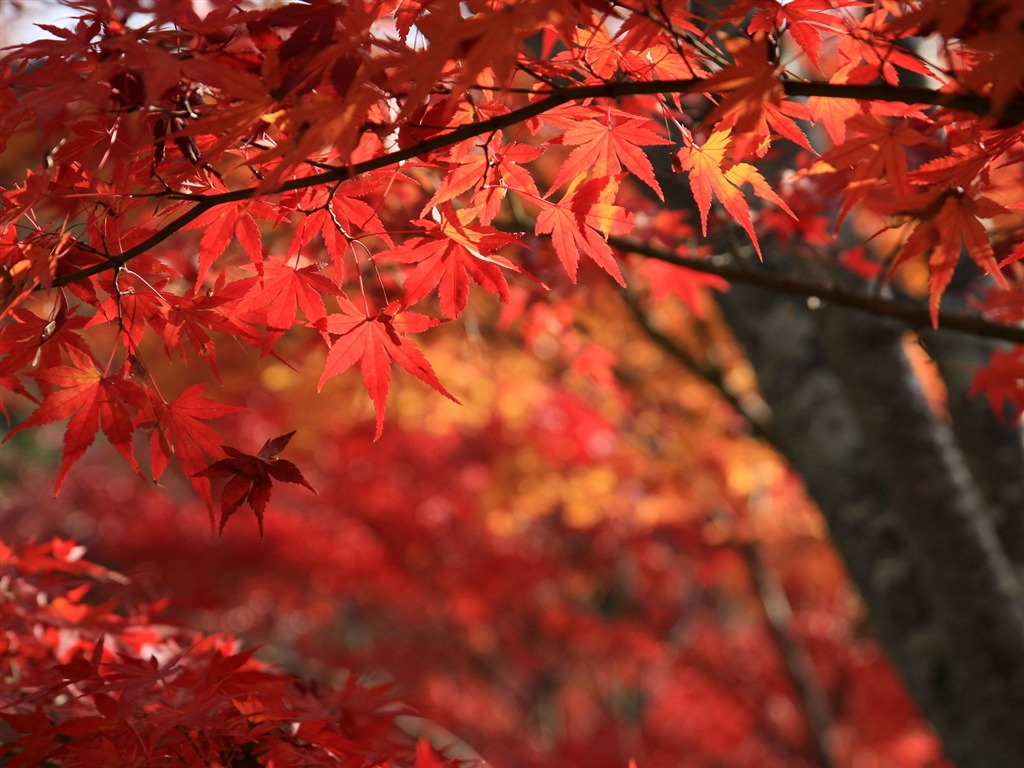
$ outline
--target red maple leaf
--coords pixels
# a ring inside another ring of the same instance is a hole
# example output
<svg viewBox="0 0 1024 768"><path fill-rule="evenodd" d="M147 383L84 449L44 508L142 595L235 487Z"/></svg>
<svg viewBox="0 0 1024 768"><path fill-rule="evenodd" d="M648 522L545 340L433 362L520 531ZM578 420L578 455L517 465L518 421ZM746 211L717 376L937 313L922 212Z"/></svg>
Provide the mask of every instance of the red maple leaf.
<svg viewBox="0 0 1024 768"><path fill-rule="evenodd" d="M824 36L831 36L842 29L841 17L835 13L834 6L824 0L789 0L786 2L748 3L757 9L749 22L748 31L751 35L758 33L773 34L780 30L784 30L807 55L813 65L819 69L819 57Z"/></svg>
<svg viewBox="0 0 1024 768"><path fill-rule="evenodd" d="M439 185L435 193L425 205L421 215L425 215L429 210L453 199L472 188L484 182L487 178L491 159L487 154L470 154L465 157L449 171Z"/></svg>
<svg viewBox="0 0 1024 768"><path fill-rule="evenodd" d="M710 288L717 291L728 291L729 283L722 278L715 275L700 272L664 262L648 259L641 264L641 271L649 278L651 296L657 303L662 301L672 293L685 303L697 318L703 318L706 313L706 304L700 300L702 288Z"/></svg>
<svg viewBox="0 0 1024 768"><path fill-rule="evenodd" d="M996 414L1003 418L1010 415L1010 423L1018 421L1024 412L1024 347L1017 346L1009 349L996 349L992 354L987 367L979 369L972 383L970 391L971 397L984 392Z"/></svg>
<svg viewBox="0 0 1024 768"><path fill-rule="evenodd" d="M537 159L544 152L541 148L526 144L510 143L504 146L489 148L486 154L469 154L462 158L459 165L453 168L442 181L434 195L424 207L421 215L475 188L469 205L475 212L480 224L490 224L498 214L506 194L510 190L531 198L541 197L531 172L521 165Z"/></svg>
<svg viewBox="0 0 1024 768"><path fill-rule="evenodd" d="M786 100L780 78L781 67L772 62L764 35L758 35L752 40L734 39L725 44L736 63L700 81L704 92L719 90L723 92L720 102L704 120L705 125L716 125L719 130L732 129L734 157L746 157L750 151L760 157L764 157L771 144L773 131L812 152L813 148L794 118L809 119L810 115L803 105Z"/></svg>
<svg viewBox="0 0 1024 768"><path fill-rule="evenodd" d="M821 96L813 96L808 99L808 112L814 121L821 124L825 129L834 145L839 146L845 142L847 134L847 121L860 114L860 108L856 101L838 98ZM833 82L844 82L833 77Z"/></svg>
<svg viewBox="0 0 1024 768"><path fill-rule="evenodd" d="M852 169L845 186L844 201L838 219L841 223L854 204L864 198L885 179L897 194L904 196L912 194L912 189L906 148L923 143L928 137L901 121L890 122L871 115L856 114L845 120L845 128L860 134L847 139L827 152L809 169L809 173L830 172L836 169Z"/></svg>
<svg viewBox="0 0 1024 768"><path fill-rule="evenodd" d="M262 270L263 252L261 234L253 214L268 218L273 216L273 211L265 202L245 200L217 206L197 218L188 228L205 227L205 231L200 241L198 271L196 285L202 285L209 268L225 251L235 237L258 272Z"/></svg>
<svg viewBox="0 0 1024 768"><path fill-rule="evenodd" d="M436 287L438 291L441 311L450 318L459 314L468 302L470 281L475 282L489 292L496 295L504 302L508 302L508 285L500 269L505 268L520 272L519 268L495 254L499 249L519 242L515 237L490 227L472 223L473 213L470 209L455 210L447 203L436 213L440 223L422 219L415 222L425 228L425 234L388 253L390 257L402 262L414 262L418 265L405 277L402 306L411 306L425 297Z"/></svg>
<svg viewBox="0 0 1024 768"><path fill-rule="evenodd" d="M4 318L39 287L49 287L57 270L60 256L66 252L73 239L70 233L64 232L53 243L25 241L18 239L16 227L0 227L0 319Z"/></svg>
<svg viewBox="0 0 1024 768"><path fill-rule="evenodd" d="M298 269L277 261L269 261L264 264L263 273L259 283L236 308L240 311L257 309L266 314L266 326L273 335L279 335L294 325L297 309L301 309L307 320L313 323L327 316L322 295L337 295L340 291L332 280L321 273L321 265L315 264Z"/></svg>
<svg viewBox="0 0 1024 768"><path fill-rule="evenodd" d="M557 176L551 185L551 189L557 189L584 173L590 173L595 177L614 177L621 173L624 167L646 184L663 200L663 195L650 161L641 147L672 143L651 130L648 121L621 110L607 106L584 109L577 107L567 111L563 116L555 114L546 116L546 123L566 128L565 133L550 142L576 146L563 163ZM582 114L592 114L592 119L582 119Z"/></svg>
<svg viewBox="0 0 1024 768"><path fill-rule="evenodd" d="M88 346L83 336L78 332L85 324L87 319L83 316L75 314L76 308L69 310L63 294L59 294L56 308L47 317L40 317L25 308L15 308L5 318L5 323L0 329L0 387L8 389L32 400L39 402L26 388L20 378L29 369L45 370L61 364L63 351L73 347L83 354L88 354ZM8 417L2 402L0 402L0 415Z"/></svg>
<svg viewBox="0 0 1024 768"><path fill-rule="evenodd" d="M70 419L65 432L61 466L55 483L54 494L58 493L70 469L93 443L97 431L101 429L112 445L122 454L137 473L142 474L133 455L132 442L133 425L129 407L138 407L144 399L144 390L140 385L119 375L108 376L98 369L92 357L72 345L66 348L71 363L39 371L33 375L42 383L55 387L28 418L9 432L4 441L24 429L62 420Z"/></svg>
<svg viewBox="0 0 1024 768"><path fill-rule="evenodd" d="M136 428L151 429L151 472L154 482L158 481L166 469L173 455L192 484L208 504L212 504L210 484L207 478L198 474L207 465L209 460L222 454L221 438L204 422L237 412L243 409L201 397L206 384L197 384L188 388L175 400L167 403L151 398L135 417Z"/></svg>
<svg viewBox="0 0 1024 768"><path fill-rule="evenodd" d="M443 387L421 350L404 334L421 332L441 322L416 312L404 311L398 302L393 302L375 315L362 310L342 295L339 299L340 313L327 316L315 325L332 340L324 371L318 383L318 392L328 380L344 372L359 362L364 384L374 403L377 419L375 440L382 436L384 412L389 390L392 361L454 402L460 402Z"/></svg>
<svg viewBox="0 0 1024 768"><path fill-rule="evenodd" d="M632 217L625 209L610 202L608 191L617 187L614 179L600 178L584 181L586 174L580 174L573 181L560 201L556 205L540 199L541 209L536 218L535 230L537 234L550 234L556 254L572 281L576 281L580 254L586 255L612 276L621 286L626 285L605 237L611 234L626 234L632 227Z"/></svg>
<svg viewBox="0 0 1024 768"><path fill-rule="evenodd" d="M486 187L475 194L472 203L477 208L480 222L488 225L496 216L500 209L500 203L504 198L506 190L510 190L533 199L541 197L532 174L523 165L539 158L543 152L541 148L526 144L508 144L496 155L492 170L491 181Z"/></svg>
<svg viewBox="0 0 1024 768"><path fill-rule="evenodd" d="M1005 287L1006 282L996 261L993 246L982 220L1008 212L1005 207L984 196L973 196L956 189L945 189L926 192L914 197L915 205L911 208L920 218L892 264L892 268L907 260L923 254L928 255L929 275L929 301L932 324L937 328L939 306L942 294L952 278L963 248L975 263Z"/></svg>
<svg viewBox="0 0 1024 768"><path fill-rule="evenodd" d="M301 485L316 493L315 489L306 481L298 467L292 462L277 458L277 454L283 450L295 433L294 431L267 441L256 455L246 454L227 445L222 448L229 457L215 462L202 471L195 473L195 477L230 477L221 494L221 514L218 532L222 532L229 517L246 502L255 514L262 538L264 514L271 495L274 480Z"/></svg>
<svg viewBox="0 0 1024 768"><path fill-rule="evenodd" d="M238 307L257 281L256 277L228 282L222 273L213 288L194 295L182 296L166 293L157 308L157 312L148 322L162 338L169 359L174 351L186 360L186 339L219 380L214 339L209 333L213 331L241 339L256 347L266 349L269 345L255 329L248 325L262 319L258 316L250 317L242 314Z"/></svg>
<svg viewBox="0 0 1024 768"><path fill-rule="evenodd" d="M348 181L340 187L327 191L315 188L286 198L283 205L311 212L304 216L295 229L286 254L286 259L294 257L318 235L322 237L324 247L337 285L344 282L346 256L352 244L366 237L380 240L390 248L393 242L380 219L376 208L359 196L374 193L383 194L395 181L406 180L402 174L393 173L385 177L378 174L368 174L357 181Z"/></svg>

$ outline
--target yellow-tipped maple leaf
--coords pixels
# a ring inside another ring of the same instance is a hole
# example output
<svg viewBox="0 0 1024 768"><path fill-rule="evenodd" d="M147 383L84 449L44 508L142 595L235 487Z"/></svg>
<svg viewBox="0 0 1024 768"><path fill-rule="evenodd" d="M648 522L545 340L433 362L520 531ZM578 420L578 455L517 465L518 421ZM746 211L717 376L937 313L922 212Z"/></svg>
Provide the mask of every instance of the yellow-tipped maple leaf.
<svg viewBox="0 0 1024 768"><path fill-rule="evenodd" d="M573 283L576 282L580 255L586 255L615 279L621 286L626 285L606 238L612 234L625 234L632 228L632 215L623 208L610 202L619 179L607 177L585 180L585 174L580 174L570 184L566 192L556 205L540 199L541 209L536 218L535 233L550 235L555 252Z"/></svg>
<svg viewBox="0 0 1024 768"><path fill-rule="evenodd" d="M675 156L675 169L680 172L689 172L690 186L701 214L702 232L706 236L708 215L713 194L749 236L759 257L761 252L754 228L748 204L741 189L744 184L750 184L758 197L776 204L795 219L795 215L774 191L755 167L747 163L732 163L728 158L731 129L714 131L703 145L692 144L681 149Z"/></svg>

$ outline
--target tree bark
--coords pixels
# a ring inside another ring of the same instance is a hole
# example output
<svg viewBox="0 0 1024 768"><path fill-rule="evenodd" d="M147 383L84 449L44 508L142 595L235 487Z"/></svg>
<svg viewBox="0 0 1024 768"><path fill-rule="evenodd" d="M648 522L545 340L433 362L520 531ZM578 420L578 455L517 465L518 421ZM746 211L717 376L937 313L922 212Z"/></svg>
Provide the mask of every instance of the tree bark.
<svg viewBox="0 0 1024 768"><path fill-rule="evenodd" d="M1023 424L1015 423L1010 407L997 414L986 398L969 394L976 370L987 365L993 352L1003 346L995 342L938 331L929 330L921 333L922 343L937 364L947 391L947 405L954 435L976 484L1000 542L1015 571L1018 583L1024 587L1024 439ZM963 265L944 294L943 305L956 310L968 309L970 302L970 272L975 269L970 265Z"/></svg>
<svg viewBox="0 0 1024 768"><path fill-rule="evenodd" d="M993 768L1024 764L1024 606L1006 554L950 430L932 415L902 352L900 326L861 313L833 308L812 313L803 303L753 288L735 287L719 300L725 316L756 370L764 397L773 410L773 424L781 451L804 479L827 521L830 532L865 602L878 637L926 717L933 723L952 759L962 768ZM1021 475L1018 467L998 487L1014 487ZM955 343L962 350L969 342L963 339Z"/></svg>
<svg viewBox="0 0 1024 768"><path fill-rule="evenodd" d="M904 330L890 322L862 313L828 309L821 311L819 324L828 362L838 374L878 471L878 478L894 520L905 537L909 561L917 576L935 628L949 653L942 676L932 682L930 694L938 708L934 721L952 757L962 766L1024 766L1024 609L1007 555L999 543L992 520L949 428L932 414L905 357L901 340Z"/></svg>
<svg viewBox="0 0 1024 768"><path fill-rule="evenodd" d="M1024 447L1019 428L995 418L984 401L967 396L975 367L988 359L992 343L944 331L922 334L947 387L952 427L931 413L901 347L907 327L862 312L832 307L811 311L806 301L735 283L717 299L727 322L747 354L772 413L773 440L818 504L880 642L925 717L932 723L949 757L961 768L1005 768L1024 765L1024 601L1014 569L1024 563ZM692 196L662 151L650 152L669 206L695 210ZM762 243L766 268L794 274L802 265L798 255ZM744 236L720 221L719 250L726 253ZM840 285L851 276L835 271L831 275ZM946 305L960 301L950 289ZM828 273L825 261L814 266Z"/></svg>

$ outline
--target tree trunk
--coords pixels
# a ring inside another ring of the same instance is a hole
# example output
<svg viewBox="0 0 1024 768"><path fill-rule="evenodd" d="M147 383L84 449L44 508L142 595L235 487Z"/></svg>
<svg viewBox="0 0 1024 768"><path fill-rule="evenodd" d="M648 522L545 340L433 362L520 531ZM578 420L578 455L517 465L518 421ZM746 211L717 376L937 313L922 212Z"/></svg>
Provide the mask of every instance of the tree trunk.
<svg viewBox="0 0 1024 768"><path fill-rule="evenodd" d="M948 428L931 414L902 352L900 327L862 313L830 308L814 313L799 301L736 285L720 302L729 324L748 353L772 413L780 449L803 478L827 520L832 537L862 595L880 640L926 717L933 723L950 757L962 768L1002 768L1024 762L1024 606L1007 557L980 495ZM1010 476L1007 488L1019 481L1019 472Z"/></svg>
<svg viewBox="0 0 1024 768"><path fill-rule="evenodd" d="M1020 428L994 417L985 401L967 395L975 368L987 360L993 344L949 331L921 332L946 384L952 428L930 412L902 349L902 337L909 329L856 311L833 308L811 311L805 302L736 283L718 299L727 322L748 355L771 413L775 445L799 474L824 515L832 539L864 601L879 640L925 717L933 724L950 758L961 768L1006 768L1024 765L1024 599L1021 594L1024 569L1024 445ZM686 181L672 171L667 150L649 151L669 206L697 211ZM765 268L794 273L804 266L798 256L762 241ZM720 221L719 252L729 254L745 235ZM943 299L945 307L963 308L963 289L952 285ZM784 151L760 166L763 172L791 167ZM829 276L841 285L853 278L835 270ZM829 274L826 260L815 264L816 274ZM709 0L703 6L711 10L726 0Z"/></svg>

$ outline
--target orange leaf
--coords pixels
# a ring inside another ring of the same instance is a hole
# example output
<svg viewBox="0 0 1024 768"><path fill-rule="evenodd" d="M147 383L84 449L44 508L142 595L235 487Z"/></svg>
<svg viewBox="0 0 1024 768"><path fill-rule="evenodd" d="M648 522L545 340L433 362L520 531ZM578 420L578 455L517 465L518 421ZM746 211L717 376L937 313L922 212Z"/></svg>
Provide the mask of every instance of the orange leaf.
<svg viewBox="0 0 1024 768"><path fill-rule="evenodd" d="M755 234L748 204L741 190L743 183L750 183L758 197L773 202L795 219L794 214L770 187L758 171L751 165L744 163L729 164L726 157L730 141L730 129L715 131L701 147L693 144L680 150L676 157L677 170L690 172L690 185L702 217L702 233L707 236L707 220L713 194L722 204L726 210L747 232L759 256L761 251Z"/></svg>
<svg viewBox="0 0 1024 768"><path fill-rule="evenodd" d="M413 305L438 287L441 311L449 318L455 317L464 309L468 301L471 280L506 303L508 299L508 285L501 271L502 267L519 272L519 268L497 256L496 250L518 242L514 237L490 227L472 224L473 214L470 209L454 210L449 203L436 213L440 224L427 220L417 220L425 229L425 234L388 253L393 258L402 262L413 262L418 264L405 278L402 304L406 307Z"/></svg>
<svg viewBox="0 0 1024 768"><path fill-rule="evenodd" d="M611 179L601 178L585 181L582 173L571 184L559 203L553 204L543 200L539 201L542 208L536 217L535 230L537 234L550 234L556 254L572 281L576 281L580 253L586 255L612 276L621 285L626 285L605 237L610 234L624 234L632 227L632 216L624 208L603 201Z"/></svg>
<svg viewBox="0 0 1024 768"><path fill-rule="evenodd" d="M375 441L382 435L385 406L389 391L391 365L393 361L455 403L460 402L443 387L426 358L415 344L405 336L405 332L418 332L438 324L437 320L415 313L402 311L398 302L392 302L383 310L372 316L359 309L345 296L339 297L340 313L330 315L315 324L321 331L333 338L322 375L318 383L318 392L329 379L346 371L358 362L365 386L374 403L377 419Z"/></svg>
<svg viewBox="0 0 1024 768"><path fill-rule="evenodd" d="M1005 280L1000 272L989 236L980 219L987 218L1006 212L1004 207L985 197L971 197L952 190L944 190L937 195L927 195L924 200L930 203L922 209L931 214L921 218L907 239L893 263L893 267L917 255L927 254L929 267L929 301L932 325L938 327L938 311L942 294L952 278L963 248L978 265L1005 286Z"/></svg>
<svg viewBox="0 0 1024 768"><path fill-rule="evenodd" d="M557 189L584 173L590 173L595 177L614 177L621 173L624 167L646 184L663 200L663 193L655 177L653 167L641 147L671 143L647 127L650 121L636 118L624 112L609 107L601 109L595 108L591 110L596 116L592 119L580 119L579 110L573 110L571 118L560 119L549 117L548 122L555 125L565 125L568 129L554 142L576 146L563 163L557 176L551 184L551 189Z"/></svg>

